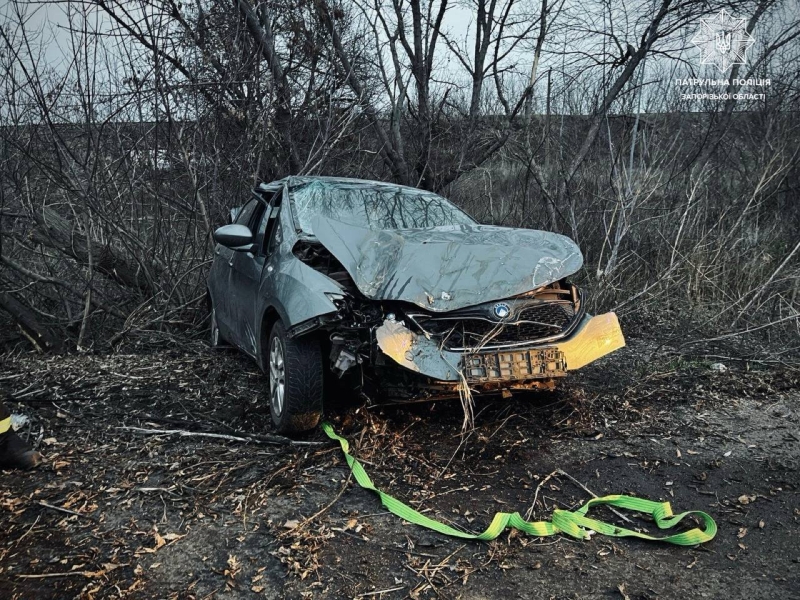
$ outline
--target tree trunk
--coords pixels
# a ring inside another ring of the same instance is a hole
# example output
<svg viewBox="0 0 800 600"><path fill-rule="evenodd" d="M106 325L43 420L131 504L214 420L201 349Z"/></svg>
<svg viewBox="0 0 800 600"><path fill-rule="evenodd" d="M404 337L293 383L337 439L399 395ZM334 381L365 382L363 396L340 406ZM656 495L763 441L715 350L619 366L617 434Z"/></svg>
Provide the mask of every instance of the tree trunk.
<svg viewBox="0 0 800 600"><path fill-rule="evenodd" d="M62 348L59 338L38 322L32 309L17 299L9 292L0 292L0 309L8 313L18 326L25 337L29 339L38 351L43 352L47 351L60 352Z"/></svg>
<svg viewBox="0 0 800 600"><path fill-rule="evenodd" d="M94 269L125 287L136 289L151 295L155 293L152 275L141 265L108 244L87 240L86 235L77 231L73 223L63 218L53 210L45 208L41 213L33 214L38 226L32 232L32 239L36 242L59 250L84 265L89 265L89 249L91 248ZM151 271L157 270L152 266Z"/></svg>
<svg viewBox="0 0 800 600"><path fill-rule="evenodd" d="M297 174L301 167L299 158L292 135L291 92L287 77L275 49L275 41L267 5L260 5L258 16L247 0L237 0L237 5L244 19L249 33L257 43L271 73L275 87L277 98L275 110L275 125L281 137L284 149L288 157L290 174Z"/></svg>

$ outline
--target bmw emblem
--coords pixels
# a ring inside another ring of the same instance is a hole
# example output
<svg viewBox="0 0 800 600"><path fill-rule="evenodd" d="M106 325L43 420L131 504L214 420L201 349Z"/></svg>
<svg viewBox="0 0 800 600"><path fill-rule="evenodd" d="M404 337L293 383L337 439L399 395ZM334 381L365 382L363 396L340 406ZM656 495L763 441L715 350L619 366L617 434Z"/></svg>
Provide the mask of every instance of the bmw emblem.
<svg viewBox="0 0 800 600"><path fill-rule="evenodd" d="M494 315L500 319L506 319L510 314L511 310L508 304L504 303L499 303L494 305L493 309Z"/></svg>

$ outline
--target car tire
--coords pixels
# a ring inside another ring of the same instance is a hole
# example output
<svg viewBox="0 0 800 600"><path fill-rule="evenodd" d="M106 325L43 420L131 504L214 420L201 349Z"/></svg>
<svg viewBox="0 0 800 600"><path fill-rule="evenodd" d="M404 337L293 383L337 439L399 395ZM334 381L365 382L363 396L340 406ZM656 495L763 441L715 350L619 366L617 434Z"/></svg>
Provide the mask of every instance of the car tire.
<svg viewBox="0 0 800 600"><path fill-rule="evenodd" d="M321 419L323 407L323 363L320 341L311 337L289 338L282 323L278 320L272 327L264 361L269 379L269 402L272 419L277 431L282 434L293 434L313 429Z"/></svg>

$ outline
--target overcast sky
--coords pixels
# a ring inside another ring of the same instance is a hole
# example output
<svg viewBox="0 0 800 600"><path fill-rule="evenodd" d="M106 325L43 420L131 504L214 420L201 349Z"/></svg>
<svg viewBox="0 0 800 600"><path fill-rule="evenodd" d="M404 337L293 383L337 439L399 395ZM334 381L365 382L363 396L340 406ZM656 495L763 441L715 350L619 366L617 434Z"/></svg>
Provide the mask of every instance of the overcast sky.
<svg viewBox="0 0 800 600"><path fill-rule="evenodd" d="M570 59L576 62L563 69L569 74L554 82L554 93L560 85L581 87L590 76L598 77L605 71L595 68L587 71L582 65L590 67L595 56L601 53L604 43L609 43L609 52L616 50L601 33L606 25L605 3L567 1L566 10L571 11L569 17L590 33L584 41L577 42L560 34L551 35L546 41L539 71L540 77L551 66L556 74L564 63L560 53L567 48L573 52ZM56 72L63 72L69 65L68 60L73 54L67 11L79 11L90 5L79 2L40 2L31 0L17 3L23 6L26 13L26 30L38 48L39 72L43 72L43 63ZM644 84L667 80L676 75L687 76L690 69L705 76L720 77L719 72L700 66L699 51L689 42L699 27L699 21L696 27L687 27L668 42L674 57L670 62L656 56L649 57L639 72ZM636 45L643 29L642 20L649 18L653 0L633 0L616 5L619 12L614 18L614 32L624 48L627 43ZM466 2L451 2L444 25L448 38L470 56L474 30L473 11ZM442 42L437 51L438 77L464 88L467 75L447 46ZM535 30L527 42L507 58L507 63L513 63L518 89L526 82L532 59L531 46L535 37ZM88 21L90 29L103 33L111 30L110 19L103 13L91 6ZM796 19L800 9L799 0L785 0L777 25L783 20ZM751 57L768 41L769 24L762 22L754 33L756 44L750 50ZM17 20L13 16L14 4L8 0L0 0L0 19L6 27ZM109 59L117 74L129 67L121 57L123 53L111 47ZM531 16L536 14L538 0L521 0L517 5L529 7ZM542 84L536 88L535 97L541 98L544 90ZM493 93L493 84L485 87L487 94Z"/></svg>

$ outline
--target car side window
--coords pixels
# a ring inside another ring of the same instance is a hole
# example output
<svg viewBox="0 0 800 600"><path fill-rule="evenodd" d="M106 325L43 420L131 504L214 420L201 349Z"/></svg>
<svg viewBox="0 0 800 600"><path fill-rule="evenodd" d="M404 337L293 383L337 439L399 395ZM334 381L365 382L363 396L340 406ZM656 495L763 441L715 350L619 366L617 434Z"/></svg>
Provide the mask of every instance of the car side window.
<svg viewBox="0 0 800 600"><path fill-rule="evenodd" d="M269 212L268 207L263 202L259 202L260 205L253 218L251 229L254 233L254 244L260 254L262 253L264 234L264 223Z"/></svg>
<svg viewBox="0 0 800 600"><path fill-rule="evenodd" d="M265 254L266 247L264 243L266 230L267 230L270 212L272 208L268 207L263 213L256 234L256 239L255 243L257 243L261 254Z"/></svg>
<svg viewBox="0 0 800 600"><path fill-rule="evenodd" d="M237 224L249 226L254 213L259 203L256 199L252 199L244 205L237 215L235 222Z"/></svg>
<svg viewBox="0 0 800 600"><path fill-rule="evenodd" d="M266 236L265 238L266 254L271 255L275 250L280 241L280 231L279 220L280 206L273 206L271 209L272 214L270 218Z"/></svg>
<svg viewBox="0 0 800 600"><path fill-rule="evenodd" d="M272 198L264 213L260 223L256 237L256 242L260 246L262 254L267 255L271 254L274 249L274 245L273 241L280 208L281 193L279 190Z"/></svg>

